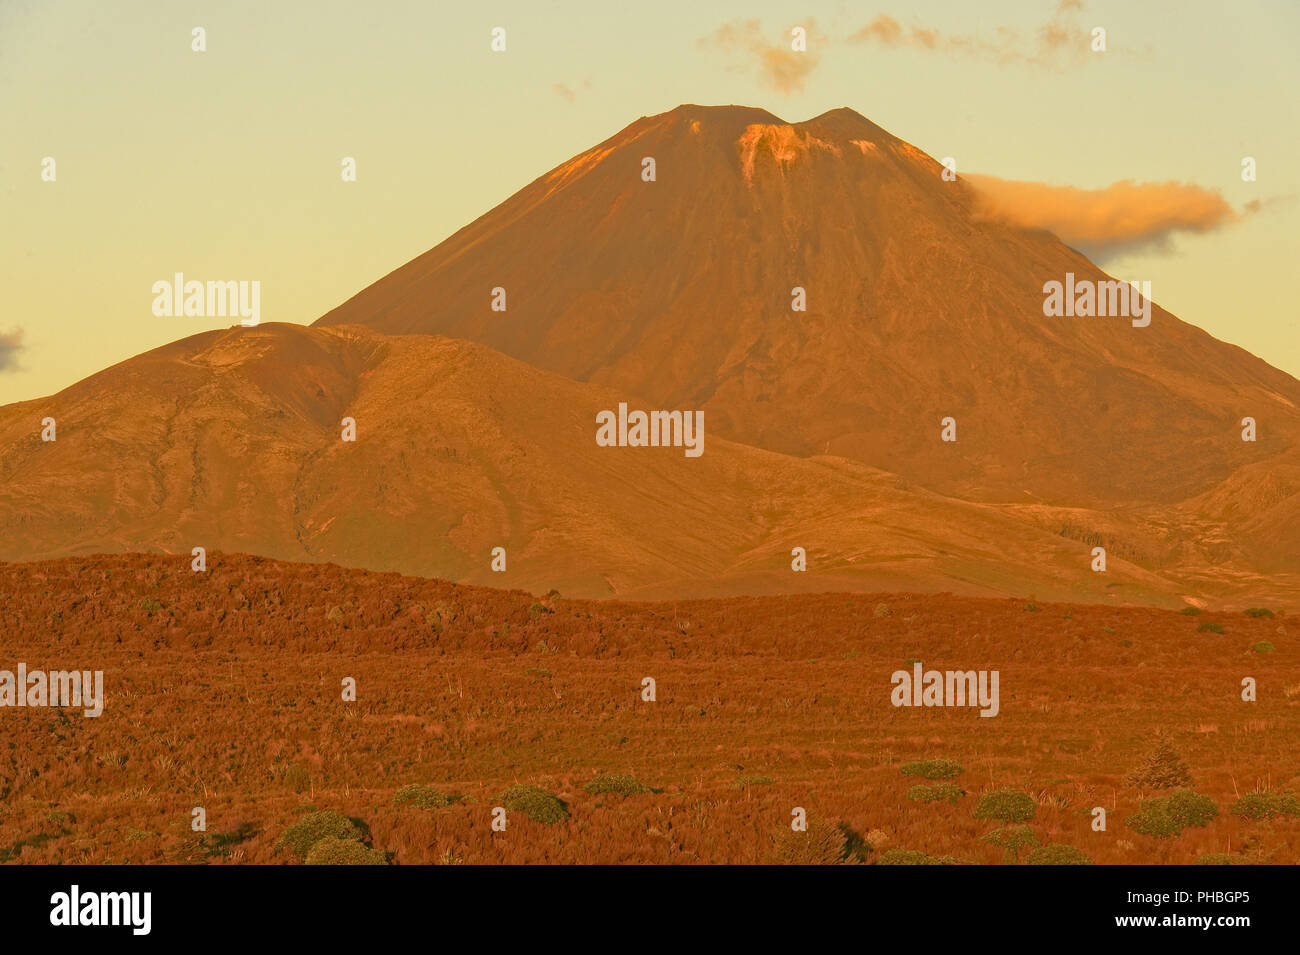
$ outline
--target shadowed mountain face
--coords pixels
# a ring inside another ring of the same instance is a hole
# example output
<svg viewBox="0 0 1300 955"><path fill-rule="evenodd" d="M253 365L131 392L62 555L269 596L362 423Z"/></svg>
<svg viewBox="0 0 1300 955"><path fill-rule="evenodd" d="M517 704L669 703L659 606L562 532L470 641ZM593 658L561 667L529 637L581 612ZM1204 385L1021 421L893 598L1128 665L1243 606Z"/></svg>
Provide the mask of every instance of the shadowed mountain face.
<svg viewBox="0 0 1300 955"><path fill-rule="evenodd" d="M944 181L936 161L846 108L792 126L756 108L684 106L644 119L543 176L484 216L323 317L317 324L362 324L389 333L434 333L474 340L546 370L639 394L664 407L704 408L711 433L794 456L832 453L894 472L925 487L978 500L1102 506L1116 502L1173 502L1210 490L1238 469L1286 453L1300 442L1300 382L1154 307L1149 327L1134 327L1128 317L1044 317L1044 282L1110 278L1049 234L1017 231L985 220L967 184ZM1257 443L1242 442L1240 420L1248 415L1260 423ZM958 443L940 443L940 419L957 419ZM806 289L807 312L791 311L793 287ZM492 289L506 289L507 311L492 311ZM643 158L655 159L656 181L642 181Z"/></svg>

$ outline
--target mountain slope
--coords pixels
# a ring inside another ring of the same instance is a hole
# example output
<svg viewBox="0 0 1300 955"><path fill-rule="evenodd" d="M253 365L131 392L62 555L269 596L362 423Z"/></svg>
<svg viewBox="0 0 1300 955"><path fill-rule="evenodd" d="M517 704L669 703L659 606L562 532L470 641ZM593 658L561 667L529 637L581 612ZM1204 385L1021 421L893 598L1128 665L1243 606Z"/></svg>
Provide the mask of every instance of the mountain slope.
<svg viewBox="0 0 1300 955"><path fill-rule="evenodd" d="M474 343L429 336L387 336L356 327L318 328L273 324L203 333L124 362L47 399L0 408L0 559L21 560L94 552L161 551L177 554L182 569L193 546L444 577L448 579L578 595L670 596L805 591L913 589L1178 604L1179 593L1215 594L1215 587L1188 589L1177 568L1156 567L1151 554L1115 552L1108 575L1089 572L1089 543L1060 532L1053 515L1036 521L998 507L950 500L858 463L830 456L802 460L721 440L706 432L703 456L689 459L680 448L607 448L595 444L596 413L636 397L543 372ZM491 548L507 548L507 572L490 571ZM791 571L792 548L807 549L808 571ZM40 441L40 421L56 418L57 441ZM357 441L341 441L343 418L356 421Z"/></svg>
<svg viewBox="0 0 1300 955"><path fill-rule="evenodd" d="M317 324L363 324L389 333L434 333L475 340L542 368L645 396L661 406L705 409L715 434L791 455L836 454L889 470L932 489L973 499L1095 506L1134 501L1169 503L1208 491L1236 471L1300 445L1300 381L1154 307L1150 327L1134 328L1127 318L1046 318L1042 311L1045 281L1108 279L1095 265L1048 234L1017 231L986 220L965 182L944 182L936 161L846 108L795 125L748 107L684 107L639 121L542 177L470 225L322 317ZM1250 415L1260 423L1257 443L1241 442L1239 420ZM957 418L958 443L940 443L940 418ZM807 312L791 312L791 289L807 292ZM507 290L507 311L490 309L496 287ZM640 178L645 156L656 160L656 182Z"/></svg>

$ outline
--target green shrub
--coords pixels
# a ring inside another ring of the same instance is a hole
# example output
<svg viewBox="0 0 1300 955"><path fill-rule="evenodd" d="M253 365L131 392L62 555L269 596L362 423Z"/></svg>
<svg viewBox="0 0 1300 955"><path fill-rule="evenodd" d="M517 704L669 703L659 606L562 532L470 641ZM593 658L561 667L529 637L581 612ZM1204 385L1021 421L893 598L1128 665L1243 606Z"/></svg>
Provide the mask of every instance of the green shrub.
<svg viewBox="0 0 1300 955"><path fill-rule="evenodd" d="M626 796L643 794L651 790L630 775L624 774L602 774L584 785L584 791L591 794L607 794L611 793Z"/></svg>
<svg viewBox="0 0 1300 955"><path fill-rule="evenodd" d="M1145 756L1141 764L1131 772L1127 778L1128 783L1137 787L1160 790L1186 786L1191 783L1190 771L1175 749L1170 739L1166 737L1157 740L1155 747Z"/></svg>
<svg viewBox="0 0 1300 955"><path fill-rule="evenodd" d="M902 774L906 776L914 776L932 780L943 779L952 779L961 774L964 770L962 766L955 762L947 759L934 759L907 763L901 767Z"/></svg>
<svg viewBox="0 0 1300 955"><path fill-rule="evenodd" d="M1041 609L1034 603L1031 602L1024 605L1023 609L1028 612L1037 612Z"/></svg>
<svg viewBox="0 0 1300 955"><path fill-rule="evenodd" d="M402 786L396 793L393 800L393 805L401 805L407 803L411 803L418 808L429 810L444 808L452 804L453 799L432 786L412 783Z"/></svg>
<svg viewBox="0 0 1300 955"><path fill-rule="evenodd" d="M955 802L961 797L965 795L965 791L950 783L941 783L933 786L919 785L911 787L906 794L906 798L912 801L926 803L942 801Z"/></svg>
<svg viewBox="0 0 1300 955"><path fill-rule="evenodd" d="M769 785L775 782L771 777L760 775L748 775L740 777L732 783L730 788L735 789L744 789L751 786L764 785Z"/></svg>
<svg viewBox="0 0 1300 955"><path fill-rule="evenodd" d="M1009 823L1026 822L1035 816L1036 804L1032 796L1020 790L1005 788L984 793L980 797L974 812L974 819L989 819Z"/></svg>
<svg viewBox="0 0 1300 955"><path fill-rule="evenodd" d="M388 861L385 852L369 848L354 840L327 836L317 841L311 848L305 860L306 865L387 865Z"/></svg>
<svg viewBox="0 0 1300 955"><path fill-rule="evenodd" d="M1033 847L1038 844L1037 839L1031 827L1027 825L1014 825L994 830L981 837L980 840L1005 849L1016 850Z"/></svg>
<svg viewBox="0 0 1300 955"><path fill-rule="evenodd" d="M1253 649L1255 653L1272 653L1275 649L1274 644L1268 641L1261 641L1254 644Z"/></svg>
<svg viewBox="0 0 1300 955"><path fill-rule="evenodd" d="M1198 626L1198 632L1210 632L1218 634L1223 634L1225 631L1221 624L1213 622L1206 622Z"/></svg>
<svg viewBox="0 0 1300 955"><path fill-rule="evenodd" d="M1243 818L1255 820L1279 817L1290 817L1300 815L1300 801L1294 793L1286 792L1275 792L1267 790L1257 790L1241 797L1230 809L1230 813Z"/></svg>
<svg viewBox="0 0 1300 955"><path fill-rule="evenodd" d="M305 860L310 849L320 840L329 837L356 841L365 837L365 831L350 818L332 810L327 810L309 813L299 818L284 831L277 843L277 847L286 847L300 860Z"/></svg>
<svg viewBox="0 0 1300 955"><path fill-rule="evenodd" d="M1192 616L1200 615L1202 612L1200 608L1193 606L1186 606L1179 612L1183 615Z"/></svg>
<svg viewBox="0 0 1300 955"><path fill-rule="evenodd" d="M1218 807L1212 798L1186 789L1173 792L1167 798L1169 815L1184 828L1201 827L1209 824L1219 813Z"/></svg>
<svg viewBox="0 0 1300 955"><path fill-rule="evenodd" d="M537 822L547 825L551 825L564 821L569 815L567 804L557 796L538 787L530 785L516 785L508 788L501 797L501 803L510 812L520 813Z"/></svg>
<svg viewBox="0 0 1300 955"><path fill-rule="evenodd" d="M1270 609L1258 607L1245 609L1244 613L1248 616L1254 618L1273 618L1274 614Z"/></svg>
<svg viewBox="0 0 1300 955"><path fill-rule="evenodd" d="M1144 800L1137 811L1127 819L1127 825L1137 832L1159 838L1173 837L1179 835L1186 828L1205 826L1218 815L1218 808L1210 797L1198 794L1190 790L1182 789L1173 792L1167 796Z"/></svg>
<svg viewBox="0 0 1300 955"><path fill-rule="evenodd" d="M1081 850L1069 845L1054 843L1031 850L1025 860L1027 865L1092 865L1094 861Z"/></svg>
<svg viewBox="0 0 1300 955"><path fill-rule="evenodd" d="M1031 827L1027 825L1015 825L994 830L982 836L981 840L1004 849L1003 864L1016 864L1019 860L1020 853L1023 849L1035 847L1039 844Z"/></svg>

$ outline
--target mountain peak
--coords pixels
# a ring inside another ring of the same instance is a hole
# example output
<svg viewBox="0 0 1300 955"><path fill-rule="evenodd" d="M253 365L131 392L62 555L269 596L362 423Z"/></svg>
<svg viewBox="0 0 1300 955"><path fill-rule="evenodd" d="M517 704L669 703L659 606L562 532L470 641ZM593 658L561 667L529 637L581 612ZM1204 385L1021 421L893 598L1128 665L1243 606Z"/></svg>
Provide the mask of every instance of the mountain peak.
<svg viewBox="0 0 1300 955"><path fill-rule="evenodd" d="M811 119L795 124L799 127L814 131L824 138L830 138L836 141L868 141L878 145L903 142L858 112L848 107L841 107L823 113Z"/></svg>

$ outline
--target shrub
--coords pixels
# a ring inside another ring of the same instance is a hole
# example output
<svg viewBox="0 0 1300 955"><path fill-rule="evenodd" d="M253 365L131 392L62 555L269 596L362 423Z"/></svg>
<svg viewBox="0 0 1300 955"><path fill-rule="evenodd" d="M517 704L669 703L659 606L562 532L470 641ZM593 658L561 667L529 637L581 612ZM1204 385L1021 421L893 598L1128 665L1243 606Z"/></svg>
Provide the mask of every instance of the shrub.
<svg viewBox="0 0 1300 955"><path fill-rule="evenodd" d="M1295 794L1288 792L1275 792L1267 790L1257 790L1241 797L1230 809L1231 814L1247 819L1271 819L1277 817L1288 817L1300 815L1300 802Z"/></svg>
<svg viewBox="0 0 1300 955"><path fill-rule="evenodd" d="M1191 784L1191 774L1186 765L1174 748L1171 739L1161 737L1139 766L1132 771L1127 778L1130 785L1157 790L1170 789Z"/></svg>
<svg viewBox="0 0 1300 955"><path fill-rule="evenodd" d="M410 802L418 808L429 810L444 808L452 804L453 799L432 786L412 783L405 785L398 789L393 800L393 805L400 805Z"/></svg>
<svg viewBox="0 0 1300 955"><path fill-rule="evenodd" d="M306 765L300 763L296 763L287 767L284 772L283 779L286 785L294 792L299 794L309 789L311 784L310 771Z"/></svg>
<svg viewBox="0 0 1300 955"><path fill-rule="evenodd" d="M501 803L510 812L520 813L537 822L547 825L558 823L568 818L569 814L567 804L552 793L532 785L516 785L508 788L501 797Z"/></svg>
<svg viewBox="0 0 1300 955"><path fill-rule="evenodd" d="M950 783L941 783L933 786L919 785L911 787L906 794L906 798L912 801L927 803L941 801L956 802L960 797L965 795L965 791Z"/></svg>
<svg viewBox="0 0 1300 955"><path fill-rule="evenodd" d="M892 610L887 604L881 603L875 606L873 613L876 618L886 618L892 616Z"/></svg>
<svg viewBox="0 0 1300 955"><path fill-rule="evenodd" d="M1038 845L1037 839L1031 827L1027 825L1015 825L994 830L982 836L981 840L1004 849L1003 863L1013 864L1018 861L1019 854L1022 849L1034 847Z"/></svg>
<svg viewBox="0 0 1300 955"><path fill-rule="evenodd" d="M964 770L962 766L953 761L945 759L935 759L906 763L901 768L902 774L906 776L915 776L927 779L952 779L961 774Z"/></svg>
<svg viewBox="0 0 1300 955"><path fill-rule="evenodd" d="M1031 602L1024 605L1023 609L1028 612L1037 612L1041 609L1034 603Z"/></svg>
<svg viewBox="0 0 1300 955"><path fill-rule="evenodd" d="M1255 653L1269 653L1275 650L1274 644L1268 641L1261 641L1254 644L1253 649Z"/></svg>
<svg viewBox="0 0 1300 955"><path fill-rule="evenodd" d="M388 865L388 860L384 852L366 847L357 841L328 836L317 841L311 848L305 860L306 865Z"/></svg>
<svg viewBox="0 0 1300 955"><path fill-rule="evenodd" d="M1213 622L1206 622L1198 626L1198 632L1210 632L1218 634L1223 634L1225 631L1221 624Z"/></svg>
<svg viewBox="0 0 1300 955"><path fill-rule="evenodd" d="M841 822L838 827L844 841L845 861L864 863L874 848L873 844L846 823Z"/></svg>
<svg viewBox="0 0 1300 955"><path fill-rule="evenodd" d="M1273 612L1267 608L1256 607L1247 609L1243 612L1248 616L1254 618L1274 618Z"/></svg>
<svg viewBox="0 0 1300 955"><path fill-rule="evenodd" d="M760 775L747 775L739 778L731 784L731 789L743 789L751 786L764 785L769 785L775 782L771 777Z"/></svg>
<svg viewBox="0 0 1300 955"><path fill-rule="evenodd" d="M1246 864L1245 860L1231 855L1227 853L1208 853L1200 856L1192 863L1195 865L1233 865Z"/></svg>
<svg viewBox="0 0 1300 955"><path fill-rule="evenodd" d="M830 865L843 863L849 855L845 834L841 828L818 821L810 821L806 831L795 831L785 826L776 835L772 858L777 864L790 865Z"/></svg>
<svg viewBox="0 0 1300 955"><path fill-rule="evenodd" d="M988 792L981 795L974 812L974 819L988 819L1010 823L1024 822L1035 817L1036 804L1032 796L1023 791L1007 788Z"/></svg>
<svg viewBox="0 0 1300 955"><path fill-rule="evenodd" d="M1200 608L1193 606L1186 606L1179 612L1183 615L1192 616L1200 615L1202 612Z"/></svg>
<svg viewBox="0 0 1300 955"><path fill-rule="evenodd" d="M1031 850L1025 860L1027 865L1092 865L1094 861L1081 850L1069 845L1054 843Z"/></svg>
<svg viewBox="0 0 1300 955"><path fill-rule="evenodd" d="M592 794L607 794L612 793L625 796L638 795L651 791L629 774L603 774L590 781L583 787L585 792Z"/></svg>
<svg viewBox="0 0 1300 955"><path fill-rule="evenodd" d="M328 810L311 812L299 818L284 831L277 843L277 847L286 847L301 860L305 860L311 848L320 840L329 837L356 841L364 838L365 832L353 820L336 811Z"/></svg>
<svg viewBox="0 0 1300 955"><path fill-rule="evenodd" d="M1137 832L1159 838L1178 836L1185 828L1205 826L1218 815L1218 808L1210 797L1198 794L1190 790L1182 789L1165 796L1146 800L1141 803L1139 810L1128 818L1127 825Z"/></svg>
<svg viewBox="0 0 1300 955"><path fill-rule="evenodd" d="M1032 847L1037 845L1037 839L1031 827L1027 825L1015 825L994 830L981 837L981 841L1006 849L1018 850L1024 848Z"/></svg>

